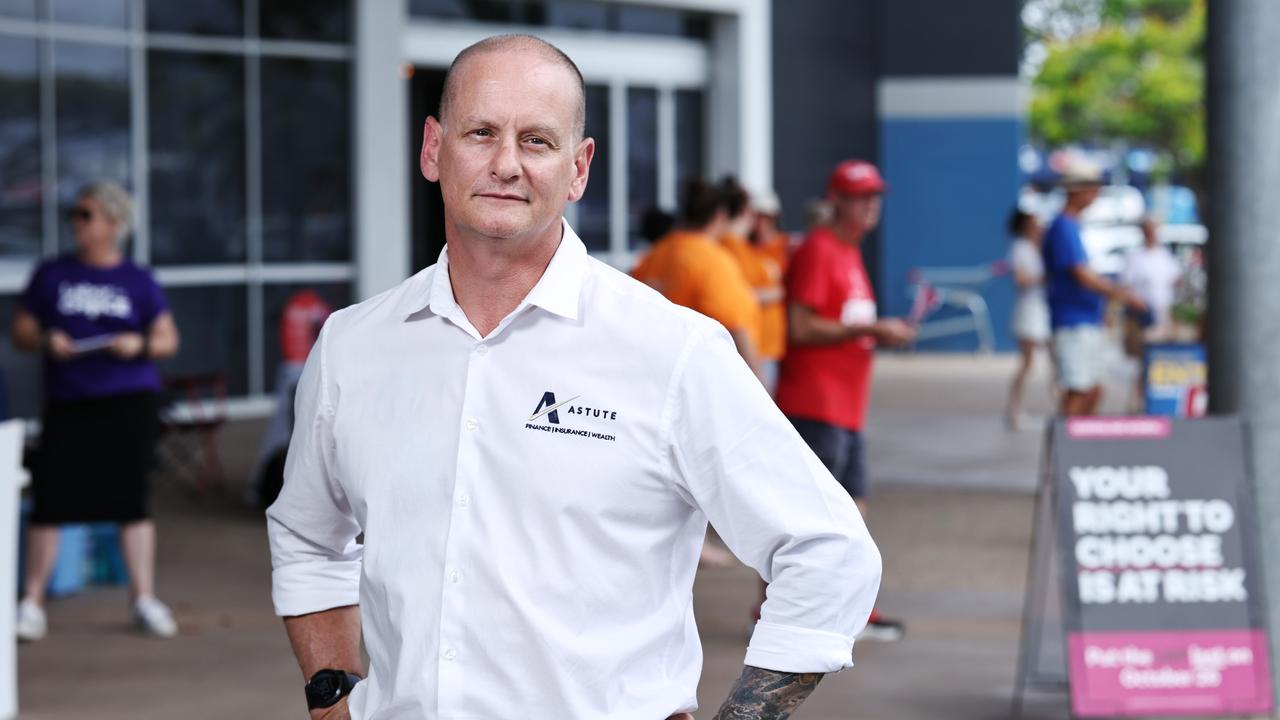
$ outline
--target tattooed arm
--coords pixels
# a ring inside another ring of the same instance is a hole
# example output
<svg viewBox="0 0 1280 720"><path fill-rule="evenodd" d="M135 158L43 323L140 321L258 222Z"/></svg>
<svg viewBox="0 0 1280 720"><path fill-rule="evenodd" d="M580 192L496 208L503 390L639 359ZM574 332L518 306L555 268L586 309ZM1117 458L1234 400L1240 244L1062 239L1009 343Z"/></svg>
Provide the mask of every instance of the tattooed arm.
<svg viewBox="0 0 1280 720"><path fill-rule="evenodd" d="M747 666L732 688L729 696L716 715L714 720L785 720L811 693L823 676L821 673L784 673Z"/></svg>

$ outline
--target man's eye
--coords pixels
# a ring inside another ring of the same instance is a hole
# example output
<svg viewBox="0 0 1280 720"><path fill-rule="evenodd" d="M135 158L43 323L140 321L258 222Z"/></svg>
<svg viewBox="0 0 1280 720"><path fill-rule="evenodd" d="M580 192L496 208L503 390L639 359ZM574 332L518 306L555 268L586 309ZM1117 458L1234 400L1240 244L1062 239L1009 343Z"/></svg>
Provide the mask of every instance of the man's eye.
<svg viewBox="0 0 1280 720"><path fill-rule="evenodd" d="M526 142L538 145L544 146L548 146L551 144L549 142L542 138L534 136L526 138Z"/></svg>
<svg viewBox="0 0 1280 720"><path fill-rule="evenodd" d="M472 131L471 135L478 137L490 137L493 135L491 131L487 129L478 129Z"/></svg>

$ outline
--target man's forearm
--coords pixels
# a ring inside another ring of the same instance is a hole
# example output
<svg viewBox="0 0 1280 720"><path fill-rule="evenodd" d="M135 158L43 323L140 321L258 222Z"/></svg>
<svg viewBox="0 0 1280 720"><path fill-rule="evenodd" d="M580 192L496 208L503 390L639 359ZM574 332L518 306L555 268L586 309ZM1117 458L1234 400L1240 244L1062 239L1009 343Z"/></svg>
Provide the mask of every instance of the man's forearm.
<svg viewBox="0 0 1280 720"><path fill-rule="evenodd" d="M824 675L820 673L784 673L747 666L732 688L728 697L715 716L715 720L782 720L791 716L792 712L809 696Z"/></svg>
<svg viewBox="0 0 1280 720"><path fill-rule="evenodd" d="M1075 279L1086 288L1109 298L1116 298L1120 292L1119 287L1096 273L1086 266L1077 266L1075 270Z"/></svg>
<svg viewBox="0 0 1280 720"><path fill-rule="evenodd" d="M839 321L820 316L813 309L802 305L794 304L789 308L788 321L789 342L799 345L827 345L841 343L862 335L875 335L876 329L875 323L847 325Z"/></svg>
<svg viewBox="0 0 1280 720"><path fill-rule="evenodd" d="M352 605L299 616L285 617L284 623L294 652L304 677L308 679L318 671L324 669L337 669L364 675L360 654L360 642L361 626L358 606Z"/></svg>

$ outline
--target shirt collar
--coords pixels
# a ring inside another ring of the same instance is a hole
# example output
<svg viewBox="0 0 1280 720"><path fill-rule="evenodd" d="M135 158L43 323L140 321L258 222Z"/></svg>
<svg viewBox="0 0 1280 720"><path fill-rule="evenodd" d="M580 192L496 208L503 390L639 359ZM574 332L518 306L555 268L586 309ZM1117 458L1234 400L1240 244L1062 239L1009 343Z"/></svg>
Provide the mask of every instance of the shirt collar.
<svg viewBox="0 0 1280 720"><path fill-rule="evenodd" d="M563 232L561 241L546 270L517 310L529 305L537 306L556 315L572 320L579 320L581 291L584 281L588 255L584 244L567 222L562 219ZM448 245L442 250L433 271L430 285L425 296L417 289L410 292L407 300L401 307L401 314L407 317L427 308L435 315L446 317L460 310L454 297L448 270Z"/></svg>

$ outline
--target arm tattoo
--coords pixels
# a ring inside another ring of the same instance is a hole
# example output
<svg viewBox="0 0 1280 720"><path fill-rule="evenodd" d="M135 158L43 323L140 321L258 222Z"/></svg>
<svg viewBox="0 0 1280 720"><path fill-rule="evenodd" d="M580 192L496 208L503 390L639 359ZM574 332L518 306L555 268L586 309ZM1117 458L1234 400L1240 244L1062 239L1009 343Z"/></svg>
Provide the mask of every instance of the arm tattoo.
<svg viewBox="0 0 1280 720"><path fill-rule="evenodd" d="M785 720L811 693L823 676L821 673L783 673L747 666L731 690L729 696L716 715L714 720Z"/></svg>

